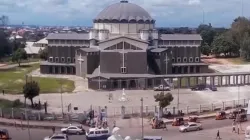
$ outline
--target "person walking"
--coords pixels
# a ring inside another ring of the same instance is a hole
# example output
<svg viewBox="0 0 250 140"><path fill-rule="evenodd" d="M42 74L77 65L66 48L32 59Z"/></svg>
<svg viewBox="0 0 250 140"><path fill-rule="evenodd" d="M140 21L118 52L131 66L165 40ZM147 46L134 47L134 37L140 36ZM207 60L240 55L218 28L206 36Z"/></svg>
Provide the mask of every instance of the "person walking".
<svg viewBox="0 0 250 140"><path fill-rule="evenodd" d="M233 132L237 133L235 127L236 127L236 123L234 119L232 125L232 132Z"/></svg>
<svg viewBox="0 0 250 140"><path fill-rule="evenodd" d="M221 139L219 129L217 132L216 139Z"/></svg>
<svg viewBox="0 0 250 140"><path fill-rule="evenodd" d="M53 135L55 132L55 127L53 125L52 129Z"/></svg>

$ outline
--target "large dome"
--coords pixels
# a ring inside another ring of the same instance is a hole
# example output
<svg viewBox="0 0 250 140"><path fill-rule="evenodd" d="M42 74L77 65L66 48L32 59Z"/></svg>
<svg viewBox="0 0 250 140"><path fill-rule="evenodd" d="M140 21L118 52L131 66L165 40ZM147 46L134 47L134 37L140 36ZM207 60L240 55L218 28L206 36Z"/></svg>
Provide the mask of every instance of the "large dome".
<svg viewBox="0 0 250 140"><path fill-rule="evenodd" d="M151 17L148 12L141 7L135 4L129 3L128 1L124 0L123 0L119 3L113 4L109 6L99 13L97 16L94 20L95 23L102 22L127 22L138 23L136 22L145 23L153 23L155 22Z"/></svg>

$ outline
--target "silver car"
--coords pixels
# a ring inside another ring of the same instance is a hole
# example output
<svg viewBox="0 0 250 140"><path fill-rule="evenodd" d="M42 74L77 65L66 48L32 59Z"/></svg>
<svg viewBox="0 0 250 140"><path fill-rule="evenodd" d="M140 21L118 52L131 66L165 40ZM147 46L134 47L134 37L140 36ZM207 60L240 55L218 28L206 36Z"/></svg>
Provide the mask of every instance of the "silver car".
<svg viewBox="0 0 250 140"><path fill-rule="evenodd" d="M203 129L201 124L199 123L189 122L179 127L179 131L182 132L197 131L198 131Z"/></svg>
<svg viewBox="0 0 250 140"><path fill-rule="evenodd" d="M52 136L48 136L43 139L45 140L69 140L68 136L65 134L53 134Z"/></svg>
<svg viewBox="0 0 250 140"><path fill-rule="evenodd" d="M79 134L77 135L81 134L85 134L85 130L83 128L76 126L72 126L71 124L71 126L64 128L61 129L61 132L65 134Z"/></svg>

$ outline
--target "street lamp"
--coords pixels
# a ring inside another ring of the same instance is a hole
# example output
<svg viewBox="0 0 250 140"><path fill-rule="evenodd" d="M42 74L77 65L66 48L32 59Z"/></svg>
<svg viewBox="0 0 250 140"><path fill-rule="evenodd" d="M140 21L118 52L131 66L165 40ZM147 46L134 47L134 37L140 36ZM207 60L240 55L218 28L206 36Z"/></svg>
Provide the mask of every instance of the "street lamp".
<svg viewBox="0 0 250 140"><path fill-rule="evenodd" d="M61 100L61 104L62 112L62 116L64 114L63 109L63 103L62 90L62 79L60 79L60 88Z"/></svg>
<svg viewBox="0 0 250 140"><path fill-rule="evenodd" d="M142 140L144 139L144 128L143 115L143 98L141 98L140 102L141 100L141 117L142 125L141 129L142 133L141 131L141 136Z"/></svg>

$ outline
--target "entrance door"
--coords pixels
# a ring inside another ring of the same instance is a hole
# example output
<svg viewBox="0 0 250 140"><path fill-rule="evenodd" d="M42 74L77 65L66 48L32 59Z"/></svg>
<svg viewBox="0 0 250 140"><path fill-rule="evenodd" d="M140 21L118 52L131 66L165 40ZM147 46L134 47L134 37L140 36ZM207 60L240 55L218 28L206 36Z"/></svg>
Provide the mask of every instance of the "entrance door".
<svg viewBox="0 0 250 140"><path fill-rule="evenodd" d="M136 88L136 81L134 80L130 80L129 83L129 88L133 89Z"/></svg>

